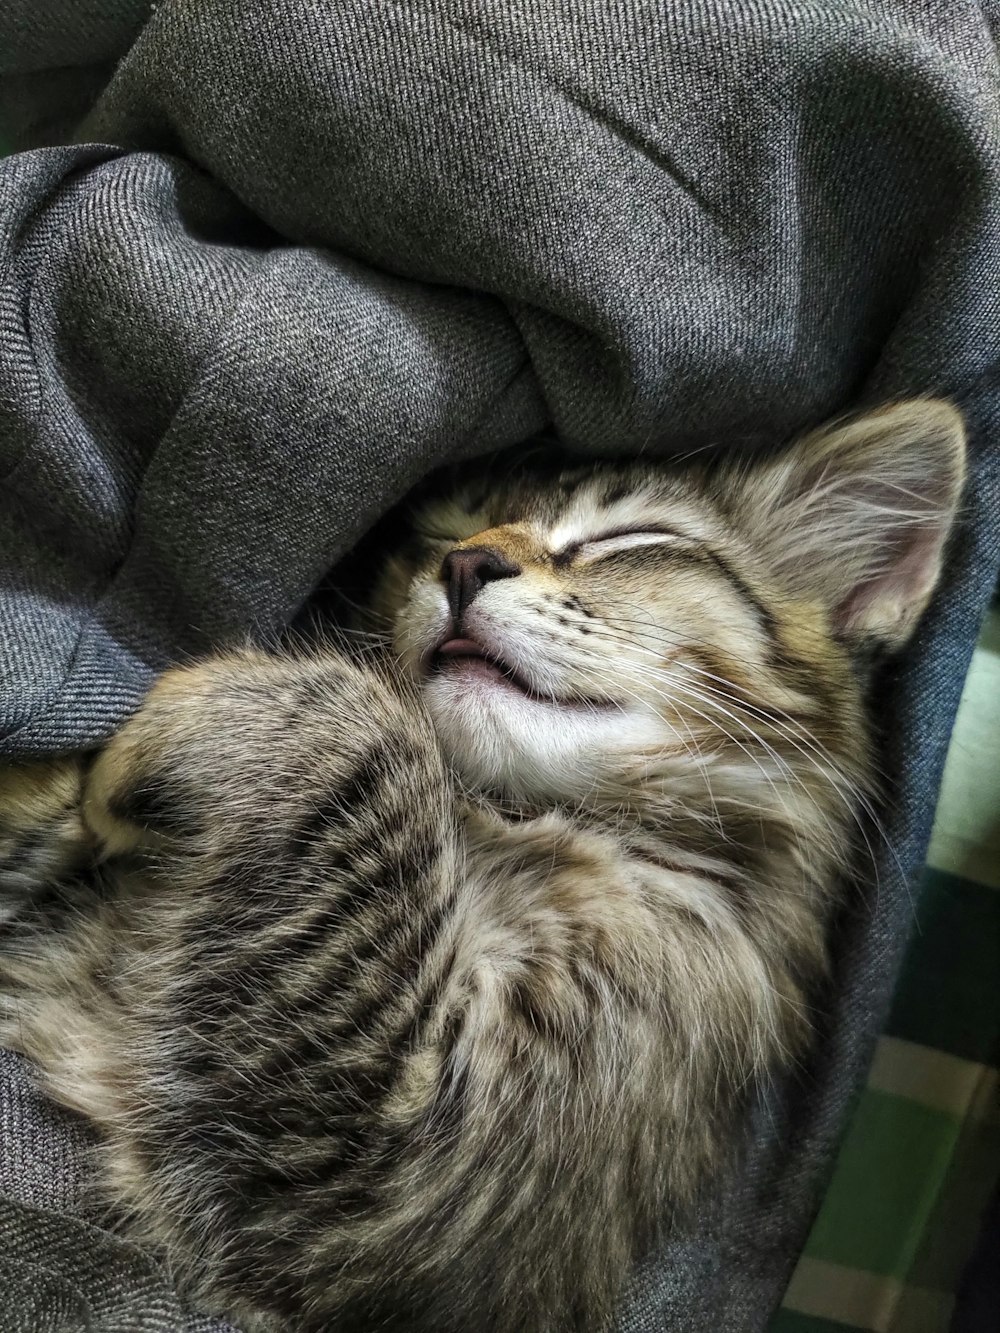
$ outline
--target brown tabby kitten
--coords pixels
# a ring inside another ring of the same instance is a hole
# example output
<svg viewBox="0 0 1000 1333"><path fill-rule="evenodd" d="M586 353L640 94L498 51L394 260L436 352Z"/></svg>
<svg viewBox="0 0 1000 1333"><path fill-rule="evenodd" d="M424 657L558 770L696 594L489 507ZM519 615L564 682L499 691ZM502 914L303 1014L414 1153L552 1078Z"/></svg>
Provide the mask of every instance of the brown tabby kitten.
<svg viewBox="0 0 1000 1333"><path fill-rule="evenodd" d="M771 461L672 471L650 463L593 467L461 491L415 515L415 539L390 560L376 600L395 650L382 658L230 652L168 674L91 767L11 768L2 785L7 884L60 869L97 848L104 864L91 898L67 891L57 926L28 911L9 925L0 968L0 1035L36 1061L49 1093L93 1122L104 1136L103 1179L139 1239L159 1247L194 1299L252 1329L537 1333L606 1328L632 1257L727 1158L747 1098L763 1078L805 1050L809 991L824 970L824 930L871 777L859 662L907 641L933 590L964 477L963 425L948 404L918 400L820 431Z"/></svg>

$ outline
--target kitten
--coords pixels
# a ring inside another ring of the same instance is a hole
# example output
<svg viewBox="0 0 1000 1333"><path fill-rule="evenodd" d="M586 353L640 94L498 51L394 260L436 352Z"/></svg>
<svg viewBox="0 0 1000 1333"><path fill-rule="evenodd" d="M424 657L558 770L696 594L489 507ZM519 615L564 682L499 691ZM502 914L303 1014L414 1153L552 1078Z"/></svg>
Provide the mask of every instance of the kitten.
<svg viewBox="0 0 1000 1333"><path fill-rule="evenodd" d="M252 1330L425 1330L429 1333L545 1333L606 1328L630 1262L726 1163L754 1089L807 1048L809 999L825 969L824 937L846 856L873 783L861 664L905 644L933 592L964 476L963 424L948 404L915 400L822 430L770 460L676 469L645 462L489 480L421 508L410 540L388 559L373 602L393 645L382 654L230 652L164 675L137 714L89 766L14 767L2 778L7 883L100 856L92 897L69 884L57 920L22 913L0 949L0 1036L35 1060L48 1092L102 1132L102 1181L138 1239L159 1248L194 1300Z"/></svg>

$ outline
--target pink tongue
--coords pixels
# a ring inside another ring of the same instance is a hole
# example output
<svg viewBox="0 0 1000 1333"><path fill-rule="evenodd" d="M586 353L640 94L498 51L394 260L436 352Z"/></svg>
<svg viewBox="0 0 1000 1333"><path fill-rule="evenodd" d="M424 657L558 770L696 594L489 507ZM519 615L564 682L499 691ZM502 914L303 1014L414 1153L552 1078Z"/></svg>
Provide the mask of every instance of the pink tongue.
<svg viewBox="0 0 1000 1333"><path fill-rule="evenodd" d="M456 638L446 641L437 651L444 656L467 656L484 657L483 648L473 640L465 638Z"/></svg>

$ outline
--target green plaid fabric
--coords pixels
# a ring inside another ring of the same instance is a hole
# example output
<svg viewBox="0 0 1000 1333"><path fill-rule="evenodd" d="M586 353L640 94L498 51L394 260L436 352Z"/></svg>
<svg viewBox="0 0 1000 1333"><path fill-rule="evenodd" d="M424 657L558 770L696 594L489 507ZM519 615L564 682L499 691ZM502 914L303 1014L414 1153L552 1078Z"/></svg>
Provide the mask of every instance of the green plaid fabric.
<svg viewBox="0 0 1000 1333"><path fill-rule="evenodd" d="M984 1211L1000 1179L1000 837L1000 609L988 616L970 671L952 738L926 870L916 908L917 926L885 1032L878 1043L870 1075L844 1139L831 1185L770 1333L947 1333L956 1285L973 1248Z"/></svg>

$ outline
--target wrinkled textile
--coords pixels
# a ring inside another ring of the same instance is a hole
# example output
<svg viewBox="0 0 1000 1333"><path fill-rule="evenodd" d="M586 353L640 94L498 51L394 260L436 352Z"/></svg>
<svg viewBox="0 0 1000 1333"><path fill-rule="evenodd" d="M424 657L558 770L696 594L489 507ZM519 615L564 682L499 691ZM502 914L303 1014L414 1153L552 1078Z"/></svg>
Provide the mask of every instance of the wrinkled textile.
<svg viewBox="0 0 1000 1333"><path fill-rule="evenodd" d="M994 6L915 0L686 0L673 6L605 0L167 0L154 8L134 0L8 0L0 16L0 59L16 142L53 142L58 106L39 120L40 90L69 88L76 112L122 55L71 145L20 152L0 163L0 745L8 756L83 746L107 736L134 705L155 669L176 657L288 623L337 556L416 480L445 460L486 454L548 426L580 453L681 455L715 446L759 450L856 403L931 391L953 397L967 414L973 449L973 479L942 592L908 657L883 675L879 704L891 790L887 847L837 930L835 981L815 1060L797 1079L771 1089L755 1121L749 1155L690 1229L641 1265L622 1310L619 1333L758 1333L766 1327L803 1240L888 996L912 914L906 881L922 861L943 754L975 632L1000 562L1000 79ZM164 1276L98 1226L78 1197L83 1145L72 1122L27 1099L21 1064L0 1065L4 1168L0 1174L3 1287L24 1297L0 1308L0 1328L174 1329L186 1326Z"/></svg>

